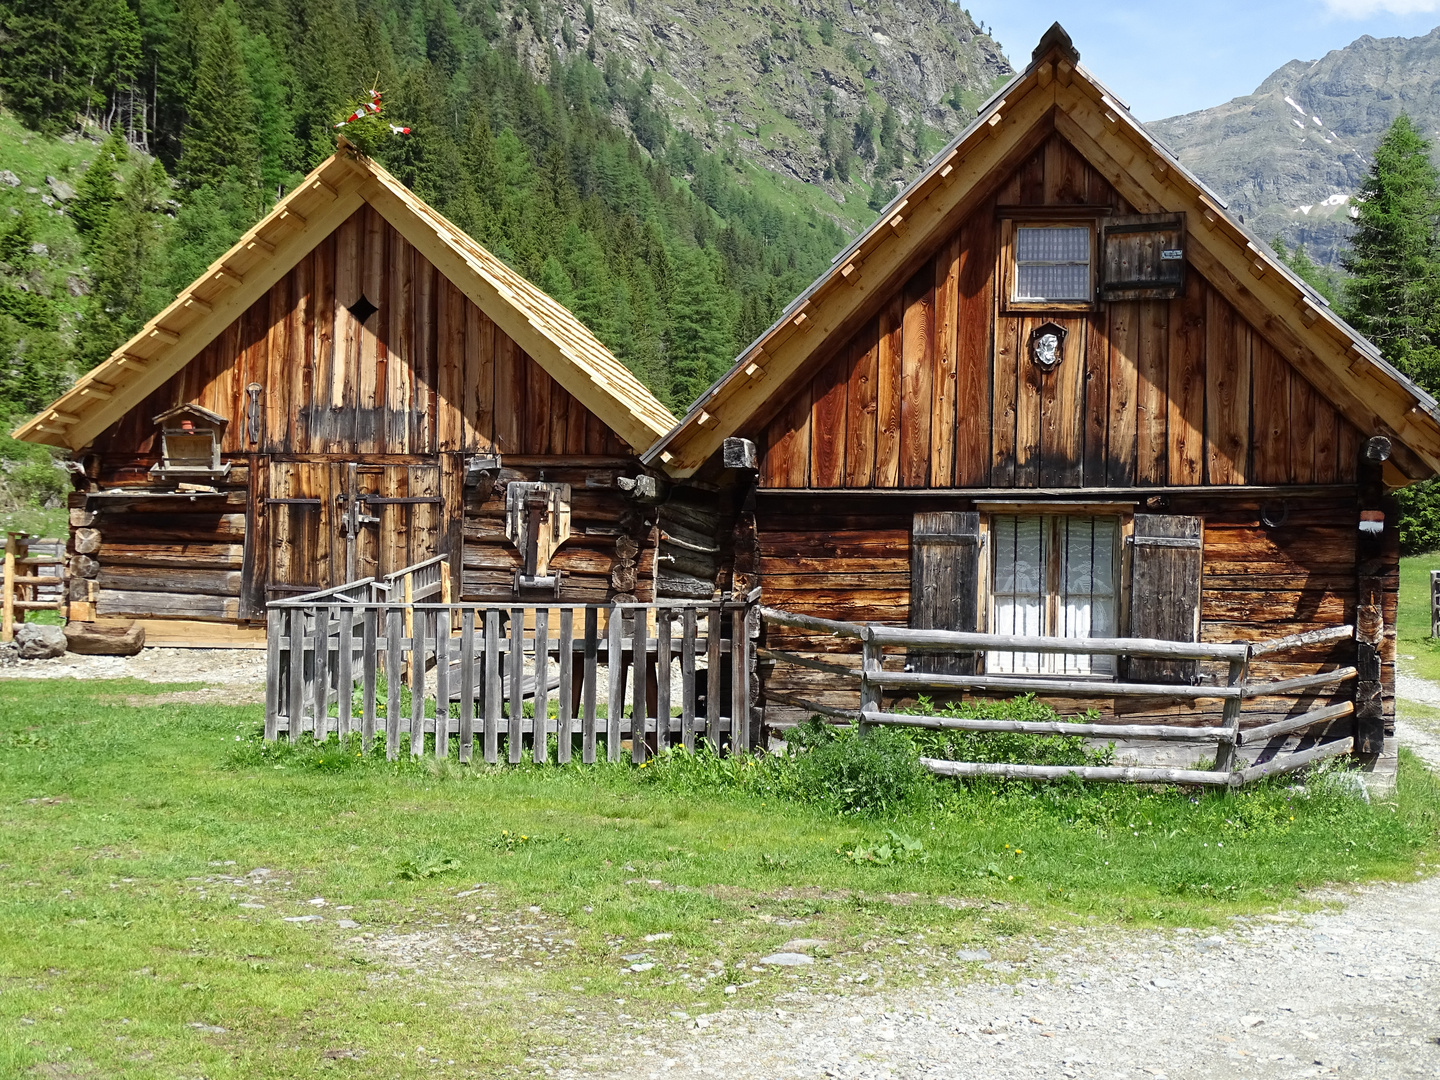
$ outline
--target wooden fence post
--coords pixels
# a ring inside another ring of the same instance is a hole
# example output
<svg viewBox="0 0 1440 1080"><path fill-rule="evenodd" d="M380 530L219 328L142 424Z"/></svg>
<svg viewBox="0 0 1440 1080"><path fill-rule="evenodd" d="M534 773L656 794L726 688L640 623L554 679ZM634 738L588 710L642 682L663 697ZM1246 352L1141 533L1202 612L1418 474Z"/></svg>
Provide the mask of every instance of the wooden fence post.
<svg viewBox="0 0 1440 1080"><path fill-rule="evenodd" d="M862 660L860 674L860 718L857 722L859 734L867 735L871 727L864 720L865 711L880 711L882 684L872 678L872 674L877 674L883 669L883 650L874 640L872 630L867 626L862 628Z"/></svg>
<svg viewBox="0 0 1440 1080"><path fill-rule="evenodd" d="M1228 733L1227 737L1217 744L1215 771L1234 771L1237 765L1237 748L1239 741L1239 728L1243 698L1237 696L1226 699L1223 708L1222 726ZM1234 659L1229 662L1227 681L1228 687L1243 687L1246 680L1248 662L1242 659Z"/></svg>
<svg viewBox="0 0 1440 1080"><path fill-rule="evenodd" d="M264 738L265 742L274 742L277 736L281 686L284 675L281 660L281 638L285 616L284 609L271 609L267 612L267 658Z"/></svg>
<svg viewBox="0 0 1440 1080"><path fill-rule="evenodd" d="M1430 578L1431 638L1440 637L1440 570L1431 570Z"/></svg>
<svg viewBox="0 0 1440 1080"><path fill-rule="evenodd" d="M3 623L0 623L0 643L13 641L15 618L15 593L16 561L22 550L21 533L9 532L5 543L3 574L3 583L0 587L0 603L3 603ZM24 621L22 611L20 621Z"/></svg>

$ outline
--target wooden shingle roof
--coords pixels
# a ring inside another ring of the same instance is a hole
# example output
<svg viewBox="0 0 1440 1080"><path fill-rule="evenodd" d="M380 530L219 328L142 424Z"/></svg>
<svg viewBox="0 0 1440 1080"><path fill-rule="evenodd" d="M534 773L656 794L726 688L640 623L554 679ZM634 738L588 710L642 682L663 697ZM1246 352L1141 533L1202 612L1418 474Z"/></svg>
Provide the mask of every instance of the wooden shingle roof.
<svg viewBox="0 0 1440 1080"><path fill-rule="evenodd" d="M71 389L14 432L16 438L80 450L182 368L358 208L367 202L553 378L639 453L674 425L675 418L569 310L522 277L342 139L337 150L173 301L105 361L79 379Z"/></svg>
<svg viewBox="0 0 1440 1080"><path fill-rule="evenodd" d="M972 212L1000 178L1016 165L1035 129L1048 123L1099 171L1139 213L1182 212L1188 214L1187 257L1193 266L1346 417L1367 435L1387 435L1395 444L1394 463L1412 480L1440 473L1440 405L1384 359L1376 347L1336 315L1325 301L1228 212L1224 203L1143 128L1125 105L1083 68L1067 33L1056 23L1042 39L1027 67L981 107L975 121L931 161L924 170L784 313L643 457L679 478L695 473L730 436L780 403L810 362L837 335L848 332L914 271L929 250Z"/></svg>

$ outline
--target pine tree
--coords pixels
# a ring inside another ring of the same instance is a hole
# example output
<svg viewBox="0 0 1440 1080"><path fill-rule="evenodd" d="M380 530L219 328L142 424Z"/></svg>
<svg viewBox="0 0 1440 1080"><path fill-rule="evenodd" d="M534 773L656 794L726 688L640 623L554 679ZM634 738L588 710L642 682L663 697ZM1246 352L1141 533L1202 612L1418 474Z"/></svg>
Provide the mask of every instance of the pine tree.
<svg viewBox="0 0 1440 1080"><path fill-rule="evenodd" d="M179 178L189 190L233 179L250 190L258 203L260 175L260 156L256 125L256 107L241 48L242 27L234 0L225 0L208 21L200 46L194 86L189 99L183 152L178 165Z"/></svg>
<svg viewBox="0 0 1440 1080"><path fill-rule="evenodd" d="M1351 251L1341 261L1351 277L1346 286L1342 311L1349 322L1371 339L1389 360L1433 390L1440 389L1440 364L1440 253L1437 249L1437 229L1440 225L1440 174L1430 159L1430 145L1407 115L1399 116L1378 144L1371 172L1362 183L1356 202L1357 213Z"/></svg>
<svg viewBox="0 0 1440 1080"><path fill-rule="evenodd" d="M92 261L95 277L77 342L78 360L86 370L102 360L131 335L171 297L161 286L165 216L160 212L170 193L169 179L159 161L138 168L124 186L120 200L112 208L94 244Z"/></svg>
<svg viewBox="0 0 1440 1080"><path fill-rule="evenodd" d="M87 43L85 39L87 24L85 0L8 0L0 9L0 91L4 104L16 112L27 125L51 134L74 127L76 115L88 99Z"/></svg>
<svg viewBox="0 0 1440 1080"><path fill-rule="evenodd" d="M284 60L276 51L267 35L260 33L243 33L241 43L241 50L255 106L259 180L265 195L263 201L266 206L275 200L279 188L288 186L298 180L299 148L294 135L295 122L290 101L290 87L293 76Z"/></svg>
<svg viewBox="0 0 1440 1080"><path fill-rule="evenodd" d="M68 209L83 237L92 236L104 223L113 205L119 200L117 172L128 159L129 151L121 129L117 126L102 145L97 156L76 185L76 197Z"/></svg>

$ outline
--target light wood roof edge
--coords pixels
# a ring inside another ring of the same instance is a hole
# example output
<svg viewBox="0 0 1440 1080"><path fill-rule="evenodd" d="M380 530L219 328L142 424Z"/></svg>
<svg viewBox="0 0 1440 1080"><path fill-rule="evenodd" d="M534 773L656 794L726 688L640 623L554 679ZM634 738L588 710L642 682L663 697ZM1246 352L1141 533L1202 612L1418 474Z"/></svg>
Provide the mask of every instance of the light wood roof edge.
<svg viewBox="0 0 1440 1080"><path fill-rule="evenodd" d="M553 377L639 453L675 424L675 418L572 313L498 260L370 159L358 154L342 139L336 153L318 166L172 302L110 356L13 433L16 439L79 450L174 375L359 207L381 192L406 213L384 215L412 240L418 230L434 238L432 251L454 256L448 276ZM486 289L466 288L467 279L484 279Z"/></svg>
<svg viewBox="0 0 1440 1080"><path fill-rule="evenodd" d="M1042 39L1029 65L981 106L974 121L932 159L922 171L832 263L820 277L790 303L775 322L742 352L730 370L702 393L680 421L641 457L648 464L658 464L677 477L691 476L714 453L725 436L736 432L758 409L727 408L733 399L743 397L747 371L757 365L765 370L768 394L777 393L826 339L826 333L813 334L800 352L784 348L798 321L815 312L812 303L844 283L845 275L886 243L912 249L928 239L914 230L900 236L891 224L896 214L918 209L974 151L986 144L992 133L1014 142L1025 136L1018 125L1004 123L1038 90L1067 88L1090 99L1138 149L1152 155L1152 166L1176 179L1210 224L1264 273L1284 283L1288 305L1303 313L1304 323L1293 331L1313 354L1335 367L1343 360L1349 380L1357 383L1367 371L1387 384L1380 395L1367 395L1362 384L1340 405L1367 435L1383 433L1400 440L1432 474L1440 471L1440 403L1386 361L1372 343L1333 312L1329 304L1276 257L1267 245L1229 214L1227 204L1187 168L1131 114L1127 105L1080 65L1069 39L1057 22ZM1228 283L1243 292L1244 281ZM1354 406L1358 397L1371 411ZM865 298L853 296L852 306Z"/></svg>

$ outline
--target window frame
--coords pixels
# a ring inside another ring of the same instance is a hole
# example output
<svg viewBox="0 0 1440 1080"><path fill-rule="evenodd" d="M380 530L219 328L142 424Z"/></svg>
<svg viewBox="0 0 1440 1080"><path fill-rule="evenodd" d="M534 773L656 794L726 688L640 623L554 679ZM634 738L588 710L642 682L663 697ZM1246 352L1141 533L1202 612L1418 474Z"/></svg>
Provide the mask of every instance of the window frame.
<svg viewBox="0 0 1440 1080"><path fill-rule="evenodd" d="M1095 216L1080 214L1073 216L1030 215L1019 212L1001 218L1001 241L1000 245L1002 296L1003 310L1008 313L1089 312L1097 309L1100 271L1097 247L1099 241L1098 220ZM1018 264L1018 231L1022 228L1083 228L1089 231L1089 286L1087 299L1055 300L1018 298L1015 294L1019 279Z"/></svg>
<svg viewBox="0 0 1440 1080"><path fill-rule="evenodd" d="M995 581L996 559L994 524L997 517L1080 518L1112 518L1116 523L1112 561L1114 637L1125 637L1123 628L1129 625L1129 592L1131 544L1135 503L1085 503L1053 504L1026 502L1022 503L976 503L976 509L980 511L981 560L979 569L980 623L988 633L997 633ZM1043 658L1040 671L1004 672L1007 677L1044 679L1058 676L1100 683L1117 681L1119 677L1119 658L1108 658L1112 670L1086 673L1045 671ZM1060 592L1048 578L1048 564L1044 613L1046 636L1064 636L1054 634ZM977 654L977 668L990 673L989 652Z"/></svg>

